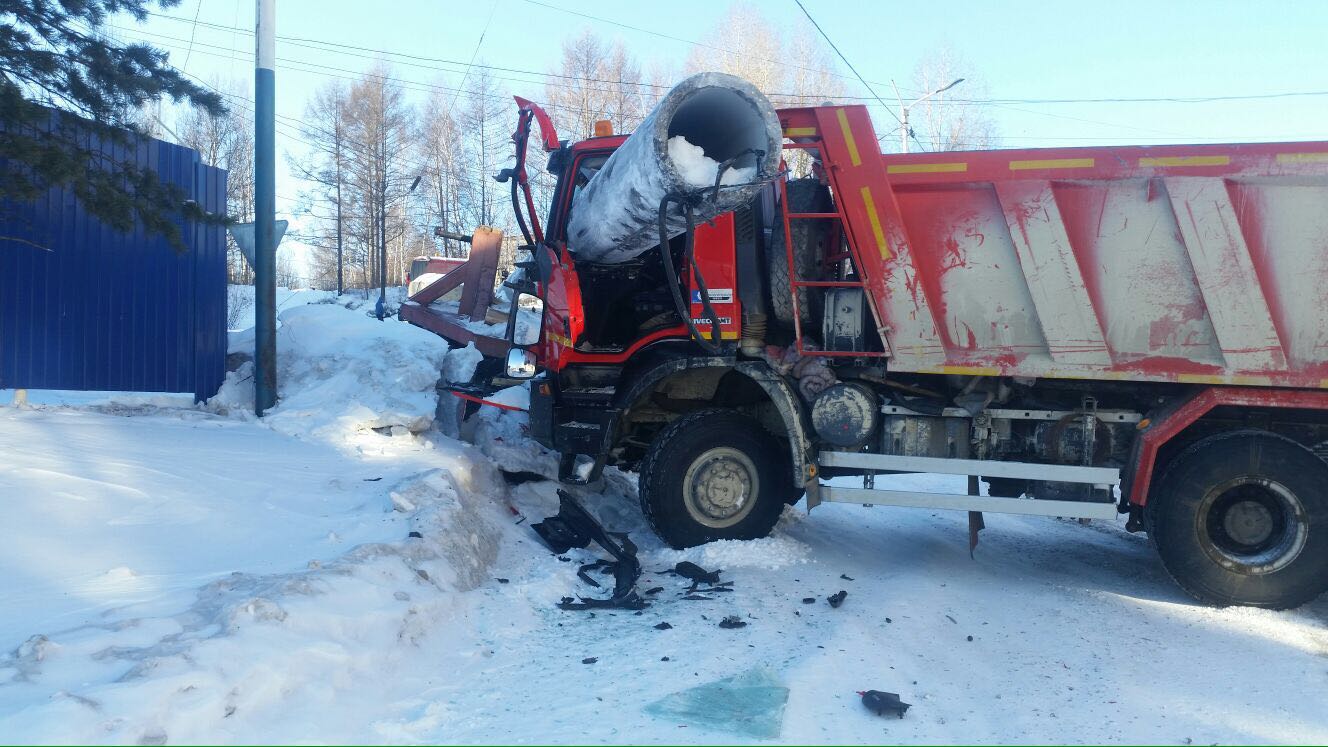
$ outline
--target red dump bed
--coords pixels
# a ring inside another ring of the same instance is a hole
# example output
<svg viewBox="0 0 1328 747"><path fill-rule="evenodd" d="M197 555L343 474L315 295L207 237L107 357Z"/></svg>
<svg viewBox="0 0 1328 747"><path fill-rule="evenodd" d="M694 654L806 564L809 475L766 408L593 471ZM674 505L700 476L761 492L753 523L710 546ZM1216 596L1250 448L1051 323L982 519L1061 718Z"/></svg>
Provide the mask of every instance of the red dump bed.
<svg viewBox="0 0 1328 747"><path fill-rule="evenodd" d="M901 371L1315 387L1328 386L1328 142L1017 150L881 155L865 107L827 107L780 111L789 147L813 147L821 151L890 351L892 369Z"/></svg>

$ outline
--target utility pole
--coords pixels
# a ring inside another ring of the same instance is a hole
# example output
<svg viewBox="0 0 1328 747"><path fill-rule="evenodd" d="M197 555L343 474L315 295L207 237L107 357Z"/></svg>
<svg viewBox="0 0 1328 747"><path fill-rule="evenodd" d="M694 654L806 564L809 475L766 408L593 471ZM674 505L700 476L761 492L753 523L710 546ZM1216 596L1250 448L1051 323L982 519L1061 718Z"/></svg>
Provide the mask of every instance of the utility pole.
<svg viewBox="0 0 1328 747"><path fill-rule="evenodd" d="M913 135L909 122L910 111L913 106L933 96L948 90L962 82L964 78L958 78L947 85L924 95L906 105L903 102L897 86L892 79L891 83L894 88L901 112L901 152L906 154L910 152L909 145L909 140Z"/></svg>
<svg viewBox="0 0 1328 747"><path fill-rule="evenodd" d="M255 411L259 417L276 404L276 348L275 251L276 247L275 218L275 0L256 0L255 135L255 344Z"/></svg>

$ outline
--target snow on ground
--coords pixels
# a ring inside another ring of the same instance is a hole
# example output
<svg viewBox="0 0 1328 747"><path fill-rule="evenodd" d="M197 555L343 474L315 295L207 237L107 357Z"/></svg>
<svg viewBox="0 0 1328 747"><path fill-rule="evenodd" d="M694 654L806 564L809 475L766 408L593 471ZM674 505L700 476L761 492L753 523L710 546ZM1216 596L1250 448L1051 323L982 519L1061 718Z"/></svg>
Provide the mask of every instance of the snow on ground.
<svg viewBox="0 0 1328 747"><path fill-rule="evenodd" d="M641 588L665 587L644 611L563 612L554 606L561 597L597 593L576 579L576 566L599 556L592 548L557 558L541 547L528 525L557 510L556 485L545 480L508 485L496 468L549 474L552 457L526 439L523 413L487 409L466 427L476 445L463 444L427 427L435 402L424 368L462 375L475 364L473 351L446 352L440 340L395 321L377 322L361 304L311 301L281 311L282 403L261 422L245 414L242 370L207 404L126 400L0 408L0 561L0 722L0 733L14 743L499 742L755 743L764 741L645 713L645 706L678 690L758 669L790 689L777 742L1148 742L1152 743L1328 742L1328 719L1321 697L1328 674L1328 599L1282 613L1197 607L1171 584L1144 539L1112 524L991 515L974 559L967 555L965 514L836 505L788 510L771 538L674 551L650 535L634 502L633 476L609 470L601 491L578 493L610 530L631 532L646 571ZM684 601L682 580L659 572L684 559L721 570L735 590L706 601ZM878 718L857 703L861 689L896 691L914 706L903 720ZM913 476L888 480L913 489L963 489L950 478ZM716 627L729 614L749 623L736 631ZM514 388L499 397L519 407L526 392ZM832 610L824 597L847 590L844 606Z"/></svg>

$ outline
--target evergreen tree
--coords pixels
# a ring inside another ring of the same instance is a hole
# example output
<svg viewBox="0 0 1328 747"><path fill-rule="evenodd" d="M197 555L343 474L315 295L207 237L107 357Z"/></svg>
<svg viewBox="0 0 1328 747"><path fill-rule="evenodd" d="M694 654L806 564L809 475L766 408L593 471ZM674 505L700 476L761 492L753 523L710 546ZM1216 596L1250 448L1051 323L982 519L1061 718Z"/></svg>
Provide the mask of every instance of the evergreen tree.
<svg viewBox="0 0 1328 747"><path fill-rule="evenodd" d="M139 221L147 230L166 236L178 249L183 246L177 221L181 216L217 220L218 216L207 216L177 187L160 181L155 173L113 155L116 149L105 145L132 145L138 134L131 128L141 104L165 96L190 103L212 114L226 111L220 95L196 85L168 64L166 53L145 44L119 44L102 37L97 30L110 14L125 13L142 22L151 6L169 8L178 0L0 0L0 197L21 201L33 199L52 187L70 188L90 214L117 230L128 231Z"/></svg>

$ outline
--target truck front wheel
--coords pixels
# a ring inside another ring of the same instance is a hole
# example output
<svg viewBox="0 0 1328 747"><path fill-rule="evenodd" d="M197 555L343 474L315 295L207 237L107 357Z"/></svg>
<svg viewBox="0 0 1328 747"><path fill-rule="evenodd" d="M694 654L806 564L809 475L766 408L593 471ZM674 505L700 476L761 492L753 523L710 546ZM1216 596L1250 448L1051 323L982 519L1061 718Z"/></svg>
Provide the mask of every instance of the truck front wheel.
<svg viewBox="0 0 1328 747"><path fill-rule="evenodd" d="M720 539L753 539L766 536L775 525L788 498L792 481L787 449L755 421L731 410L705 409L679 417L661 431L651 445L641 465L639 491L643 512L654 530L670 547L685 548Z"/></svg>
<svg viewBox="0 0 1328 747"><path fill-rule="evenodd" d="M1148 500L1149 533L1169 573L1187 592L1204 602L1217 605L1245 605L1277 609L1297 607L1328 589L1328 465L1312 452L1291 440L1263 431L1243 431L1212 436L1190 446L1172 461Z"/></svg>

